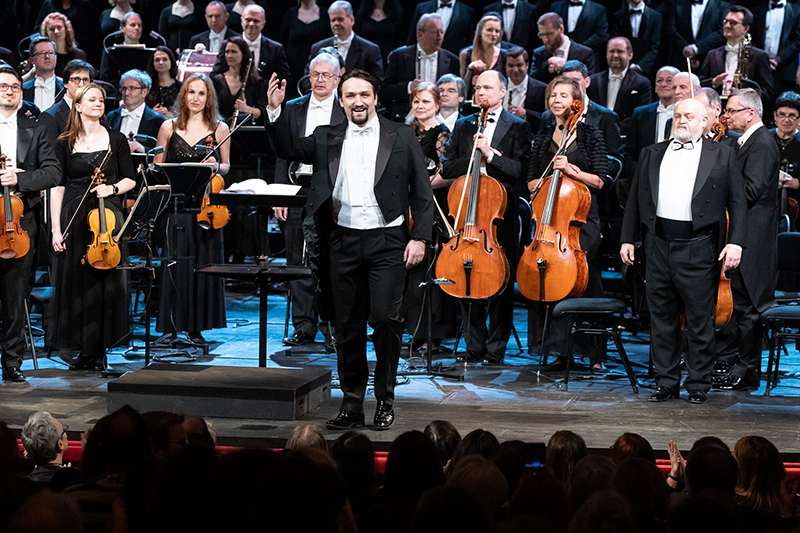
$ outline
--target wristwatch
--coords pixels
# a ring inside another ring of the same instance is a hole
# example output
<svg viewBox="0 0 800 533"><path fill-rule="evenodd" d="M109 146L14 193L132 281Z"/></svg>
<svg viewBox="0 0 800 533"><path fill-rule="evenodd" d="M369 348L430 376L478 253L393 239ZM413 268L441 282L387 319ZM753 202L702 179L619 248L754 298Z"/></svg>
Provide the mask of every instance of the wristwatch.
<svg viewBox="0 0 800 533"><path fill-rule="evenodd" d="M114 185L112 185L113 195L117 195L119 194L119 190L116 184Z"/></svg>

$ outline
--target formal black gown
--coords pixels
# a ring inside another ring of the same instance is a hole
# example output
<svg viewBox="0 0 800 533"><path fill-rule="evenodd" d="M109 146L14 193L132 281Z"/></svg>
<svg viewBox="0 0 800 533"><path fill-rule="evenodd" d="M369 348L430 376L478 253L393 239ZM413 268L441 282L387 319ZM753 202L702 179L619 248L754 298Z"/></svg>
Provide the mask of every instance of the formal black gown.
<svg viewBox="0 0 800 533"><path fill-rule="evenodd" d="M196 5L194 12L183 17L179 17L172 14L172 4L170 3L161 12L158 25L158 32L165 38L167 47L174 51L179 50L178 54L179 56L181 51L189 47L189 43L192 36L204 31L205 27L200 8Z"/></svg>
<svg viewBox="0 0 800 533"><path fill-rule="evenodd" d="M200 227L196 218L197 212L183 212L179 211L176 221L171 219L167 225L166 244L162 255L176 261L170 268L165 261L162 265L157 332L197 332L226 326L224 280L218 277L195 273L195 269L203 265L223 263L223 235L221 230L205 230ZM205 149L192 147L178 133L173 133L166 148L165 163L199 162L206 156Z"/></svg>
<svg viewBox="0 0 800 533"><path fill-rule="evenodd" d="M312 45L331 36L331 32L329 18L325 7L320 6L319 19L307 24L298 19L299 8L295 6L289 9L284 16L281 26L280 35L278 41L283 44L292 77L291 81L287 85L287 100L289 94L300 96L296 92L296 83L303 76Z"/></svg>
<svg viewBox="0 0 800 533"><path fill-rule="evenodd" d="M230 89L225 79L224 73L213 75L211 79L216 91L218 101L219 111L223 118L229 123L235 112L234 104L236 99L235 95L230 92ZM248 106L260 108L261 112L261 117L252 123L262 124L266 113L267 102L266 87L264 81L260 79L256 82L248 81L245 88L245 98Z"/></svg>
<svg viewBox="0 0 800 533"><path fill-rule="evenodd" d="M63 170L61 185L65 187L61 213L61 227L64 232L74 214L75 220L66 237L66 249L62 254L55 285L58 347L79 350L82 358L101 360L106 350L126 338L129 332L128 271L119 269L99 270L81 263L92 236L87 224L87 216L90 210L97 208L99 199L91 193L79 208L80 201L90 184L94 170L104 159L107 150L85 153L71 151L67 142L61 139L56 145L56 153ZM104 167L106 184L112 185L127 177L132 179L136 176L128 145L123 135L109 130L112 154ZM105 198L105 206L114 212L117 231L122 226L123 220L120 195Z"/></svg>
<svg viewBox="0 0 800 533"><path fill-rule="evenodd" d="M75 59L87 61L88 57L85 51L79 48L75 48L70 52L63 54L57 54L57 61L56 65L55 74L60 77L63 77L64 67L65 69L66 64Z"/></svg>
<svg viewBox="0 0 800 533"><path fill-rule="evenodd" d="M399 47L404 45L408 31L407 28L402 26L403 21L402 10L400 13L390 16L380 21L376 21L370 16L364 16L356 15L355 20L354 30L357 35L377 45L380 49L384 65L387 66L387 59L390 52Z"/></svg>
<svg viewBox="0 0 800 533"><path fill-rule="evenodd" d="M171 85L164 87L156 87L154 86L145 99L145 103L152 108L158 105L162 105L168 109L172 108L176 101L179 93L182 86L181 82L177 81Z"/></svg>

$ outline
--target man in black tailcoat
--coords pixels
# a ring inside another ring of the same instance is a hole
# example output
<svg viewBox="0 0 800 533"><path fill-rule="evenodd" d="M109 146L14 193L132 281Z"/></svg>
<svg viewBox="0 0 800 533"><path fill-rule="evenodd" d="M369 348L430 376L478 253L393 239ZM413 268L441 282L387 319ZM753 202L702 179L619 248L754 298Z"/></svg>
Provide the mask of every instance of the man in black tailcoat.
<svg viewBox="0 0 800 533"><path fill-rule="evenodd" d="M566 29L566 34L572 40L592 49L596 57L600 57L608 37L608 30L607 11L604 5L590 0L559 0L552 3L550 7L551 11L560 15Z"/></svg>
<svg viewBox="0 0 800 533"><path fill-rule="evenodd" d="M22 79L11 67L0 67L0 119L4 124L0 137L0 153L9 158L6 162L9 166L0 172L0 185L10 187L12 192L18 193L23 203L23 214L20 220L20 227L27 233L30 249L21 257L0 259L0 343L3 380L21 382L26 380L20 369L25 348L24 328L26 313L23 301L30 291L30 284L36 264L36 253L41 205L40 191L58 185L61 177L60 168L45 130L37 127L38 108L22 100Z"/></svg>
<svg viewBox="0 0 800 533"><path fill-rule="evenodd" d="M538 37L536 21L544 12L545 5L539 1L535 5L525 0L504 0L491 3L483 8L483 15L493 12L501 14L503 19L504 36L503 40L521 47L527 51L540 45L541 41Z"/></svg>
<svg viewBox="0 0 800 533"><path fill-rule="evenodd" d="M539 35L544 44L533 51L530 76L545 83L549 83L556 75L560 74L564 65L568 61L575 60L581 62L588 71L588 75L594 74L596 70L595 53L588 47L573 41L564 34L564 24L562 18L556 13L547 13L538 20Z"/></svg>
<svg viewBox="0 0 800 533"><path fill-rule="evenodd" d="M634 260L634 242L642 239L646 257L647 299L651 314L651 355L656 371L656 390L647 400L657 402L678 398L681 384L680 356L682 344L680 308L683 303L688 341L685 362L688 375L682 386L689 392L689 403L704 403L711 386L710 376L714 363L714 321L720 262L729 270L738 266L745 240L747 215L744 187L734 151L729 147L703 139L703 132L708 119L705 107L697 100L689 99L677 103L674 113L673 139L646 148L642 153L626 208L620 237L622 261L631 266ZM726 208L730 218L728 244L722 247L726 222Z"/></svg>
<svg viewBox="0 0 800 533"><path fill-rule="evenodd" d="M410 22L409 33L407 40L408 45L414 44L416 37L416 24L424 13L437 13L442 17L444 25L444 38L442 47L454 54L458 55L461 49L471 45L474 37L476 20L474 9L460 0L430 0L421 2L416 6Z"/></svg>
<svg viewBox="0 0 800 533"><path fill-rule="evenodd" d="M632 62L640 68L643 74L649 78L655 71L661 43L662 27L662 17L658 10L646 5L644 0L633 0L625 3L621 10L613 14L610 27L610 37L627 37L632 44L633 52Z"/></svg>
<svg viewBox="0 0 800 533"><path fill-rule="evenodd" d="M301 138L290 136L286 122L273 126L274 116L284 97L286 84L273 75L269 83L268 134L276 152L291 160L314 165L306 207L306 219L312 218L320 244L328 248L318 259L329 259L331 293L336 320L336 340L339 377L344 397L338 415L326 424L330 429L348 429L364 425L363 405L369 378L367 359L367 323L373 327L372 339L377 360L374 372L374 390L378 404L373 421L376 429L388 429L394 421L394 391L403 324L400 312L406 270L422 262L431 233L433 216L432 192L422 150L411 127L377 116L376 106L379 81L367 72L358 69L345 73L339 88L339 98L348 121L336 126L317 127L312 135ZM409 208L414 221L413 228L408 227Z"/></svg>
<svg viewBox="0 0 800 533"><path fill-rule="evenodd" d="M721 0L704 0L698 3L692 0L678 0L676 7L674 22L674 27L670 28L669 45L672 49L671 64L685 71L687 57L691 59L693 69L699 68L707 53L712 49L725 44L725 39L722 32L722 22L729 6L728 2Z"/></svg>

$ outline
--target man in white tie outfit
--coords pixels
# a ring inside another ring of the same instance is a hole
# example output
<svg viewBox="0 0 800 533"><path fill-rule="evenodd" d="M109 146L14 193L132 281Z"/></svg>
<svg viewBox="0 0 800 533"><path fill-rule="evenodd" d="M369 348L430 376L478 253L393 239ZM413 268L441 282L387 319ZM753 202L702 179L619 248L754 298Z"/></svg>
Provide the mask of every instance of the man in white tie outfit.
<svg viewBox="0 0 800 533"><path fill-rule="evenodd" d="M122 75L120 90L124 107L113 111L108 116L110 129L121 132L128 137L131 153L145 153L145 146L151 148L155 146L159 128L166 118L147 106L144 101L153 83L149 75L139 70L130 70Z"/></svg>
<svg viewBox="0 0 800 533"><path fill-rule="evenodd" d="M205 11L205 19L209 29L206 31L193 36L190 41L189 47L193 49L199 44L202 43L207 51L218 53L221 49L222 42L233 37L241 36L240 34L227 27L227 23L229 14L224 4L218 0L214 0L207 5Z"/></svg>
<svg viewBox="0 0 800 533"><path fill-rule="evenodd" d="M58 95L63 91L64 84L55 74L57 59L55 43L46 37L40 37L33 40L30 45L29 60L35 69L35 78L23 83L23 99L33 103L41 110L45 110L54 104Z"/></svg>

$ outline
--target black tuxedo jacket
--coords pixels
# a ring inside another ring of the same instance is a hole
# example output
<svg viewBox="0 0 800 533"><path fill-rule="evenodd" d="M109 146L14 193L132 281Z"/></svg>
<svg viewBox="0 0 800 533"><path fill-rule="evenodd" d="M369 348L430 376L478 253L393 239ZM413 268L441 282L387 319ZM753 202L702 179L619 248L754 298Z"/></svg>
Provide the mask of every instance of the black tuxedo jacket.
<svg viewBox="0 0 800 533"><path fill-rule="evenodd" d="M269 80L273 72L277 73L279 79L288 79L291 75L287 59L283 45L262 35L261 38L260 55L258 69L259 75L265 82ZM223 46L219 52L211 74L214 75L222 72L222 66L225 60L225 50Z"/></svg>
<svg viewBox="0 0 800 533"><path fill-rule="evenodd" d="M624 8L613 14L610 29L610 37L627 37L631 42L634 54L632 62L639 66L646 77L653 77L657 71L656 66L661 42L662 26L662 15L655 9L646 6L641 16L638 38L633 38L630 20L630 14L627 2Z"/></svg>
<svg viewBox="0 0 800 533"><path fill-rule="evenodd" d="M743 182L735 152L728 146L703 140L699 165L693 190L691 206L693 230L697 230L715 224L720 238L718 245L719 251L723 247L726 224L726 208L730 218L728 242L745 247L748 217ZM635 174L625 210L619 243L633 244L640 239L642 226L654 234L656 230L656 219L661 163L670 145L669 140L644 148Z"/></svg>
<svg viewBox="0 0 800 533"><path fill-rule="evenodd" d="M35 102L35 79L31 79L23 83L23 100L31 102ZM60 78L56 77L55 88L55 96L58 100L58 96L64 88L64 83Z"/></svg>
<svg viewBox="0 0 800 533"><path fill-rule="evenodd" d="M538 34L538 27L537 23L538 19L544 12L538 13L537 7L525 0L518 0L515 9L514 25L509 43L520 46L527 50L534 49L534 44L537 46L541 44ZM490 12L503 13L502 1L498 1L488 5L483 8L484 15Z"/></svg>
<svg viewBox="0 0 800 533"><path fill-rule="evenodd" d="M613 110L619 117L619 127L621 135L627 135L630 119L635 108L648 104L651 100L652 86L648 79L629 68L624 77ZM587 97L603 106L607 105L609 74L609 70L591 76L591 83L587 89Z"/></svg>
<svg viewBox="0 0 800 533"><path fill-rule="evenodd" d="M354 35L345 62L345 68L348 72L356 68L364 70L382 82L384 75L384 71L383 62L380 49L377 45L357 35ZM329 37L312 45L305 72L308 75L310 61L317 56L321 48L333 45L333 37Z"/></svg>
<svg viewBox="0 0 800 533"><path fill-rule="evenodd" d="M4 47L0 47L0 61L2 61L13 68L15 68L17 65L16 57L12 51Z"/></svg>
<svg viewBox="0 0 800 533"><path fill-rule="evenodd" d="M525 101L524 106L526 110L526 119L531 126L531 131L538 131L542 116L542 114L545 110L545 103L544 101L547 84L528 76L528 81Z"/></svg>
<svg viewBox="0 0 800 533"><path fill-rule="evenodd" d="M608 38L608 31L607 10L602 4L589 0L585 0L581 13L574 31L570 33L566 33L572 40L591 48L596 55L601 56L605 55L605 48ZM568 27L568 14L569 2L565 0L559 0L551 4L550 11L558 13L564 21L565 33Z"/></svg>
<svg viewBox="0 0 800 533"><path fill-rule="evenodd" d="M471 45L474 37L476 20L474 9L460 0L454 0L453 13L443 41L442 47L457 55L461 49ZM412 16L409 27L409 34L407 40L408 45L416 43L416 26L421 16L427 13L435 13L437 9L437 0L429 0L418 3Z"/></svg>
<svg viewBox="0 0 800 533"><path fill-rule="evenodd" d="M645 147L656 144L657 112L659 101L650 104L635 108L630 118L624 148L624 160L623 169L617 184L618 196L623 206L627 199L641 152ZM665 139L671 137L667 131Z"/></svg>
<svg viewBox="0 0 800 533"><path fill-rule="evenodd" d="M780 161L780 153L776 143L766 127L759 127L735 153L743 177L746 200L747 218L746 236L743 242L744 248L739 268L748 293L755 306L761 313L774 302L774 292L777 273L777 251L778 189Z"/></svg>
<svg viewBox="0 0 800 533"><path fill-rule="evenodd" d="M750 52L749 69L747 77L758 84L760 88L759 92L762 99L767 99L772 97L774 90L774 85L773 74L769 64L769 58L767 53L751 45ZM710 87L714 76L725 72L725 55L726 57L725 45L709 51L698 74L702 85Z"/></svg>
<svg viewBox="0 0 800 533"><path fill-rule="evenodd" d="M395 120L403 120L410 109L410 105L408 89L408 83L416 79L416 64L417 46L415 44L396 49L389 54L386 79L381 87L380 94L381 104L391 110L390 119ZM459 60L457 56L442 47L438 53L436 78L449 73L459 76L460 71Z"/></svg>
<svg viewBox="0 0 800 533"><path fill-rule="evenodd" d="M701 61L710 50L725 44L725 39L722 32L722 22L727 12L729 5L725 0L708 0L698 32L697 39L693 36L691 20L691 0L677 0L674 28L670 28L671 34L670 41L673 57L672 64L678 66L682 71L686 64L686 61L682 54L683 48L690 44L696 44Z"/></svg>
<svg viewBox="0 0 800 533"><path fill-rule="evenodd" d="M585 122L594 126L602 133L608 154L617 158L623 161L619 123L619 118L616 113L590 100L586 111ZM543 115L539 130L540 132L550 127L555 123L555 118L550 111L546 111Z"/></svg>
<svg viewBox="0 0 800 533"><path fill-rule="evenodd" d="M309 94L290 101L285 106L281 114L281 119L285 115L284 119L288 128L289 132L293 137L300 138L305 136L306 122L311 95ZM275 164L275 183L290 183L288 171L290 161L284 158L278 157ZM346 122L346 117L337 97L334 95L334 102L332 106L330 126L335 126Z"/></svg>
<svg viewBox="0 0 800 533"><path fill-rule="evenodd" d="M206 50L210 49L210 30L197 34L191 37L189 45L189 48L194 49L198 43L202 43L206 48ZM230 28L227 28L225 35L226 40L235 37L241 37L241 34L235 31Z"/></svg>
<svg viewBox="0 0 800 533"><path fill-rule="evenodd" d="M70 107L66 100L63 98L49 108L41 112L39 119L39 123L46 131L49 140L54 144L59 135L66 129L70 111Z"/></svg>
<svg viewBox="0 0 800 533"><path fill-rule="evenodd" d="M554 55L543 46L534 49L531 65L530 76L545 83L549 83L556 75L549 72L547 61ZM567 60L577 60L583 63L587 68L590 75L596 73L596 64L595 55L592 49L579 43L572 41L570 44Z"/></svg>
<svg viewBox="0 0 800 533"><path fill-rule="evenodd" d="M144 103L145 107L143 115L139 125L137 134L146 135L150 137L157 138L159 130L163 122L166 120L164 116L156 112ZM119 131L127 137L128 132L121 132L120 130L122 119L122 109L116 109L108 114L109 128L115 131ZM142 137L135 139L147 148L154 148L156 144L153 140Z"/></svg>
<svg viewBox="0 0 800 533"><path fill-rule="evenodd" d="M783 25L781 31L778 56L780 60L776 72L779 79L795 81L796 73L798 66L798 54L800 50L800 6L786 2ZM769 4L765 4L753 8L754 22L751 28L752 44L761 49L765 49L766 27L766 17Z"/></svg>
<svg viewBox="0 0 800 533"><path fill-rule="evenodd" d="M38 127L37 120L40 112L36 106L25 101L17 113L17 148L13 161L14 165L25 171L18 174L18 183L17 188L21 195L24 206L24 214L41 202L40 191L57 186L61 180L61 169L55 154L53 144L49 138L45 129ZM31 217L22 217L21 224L26 231L34 222Z"/></svg>

